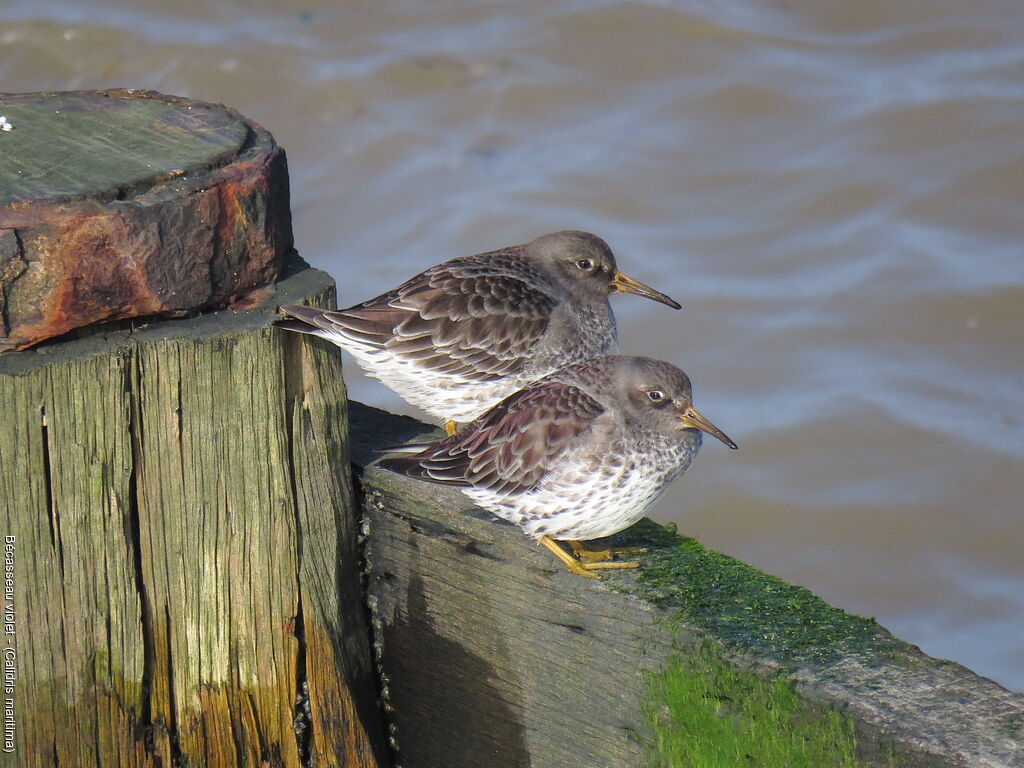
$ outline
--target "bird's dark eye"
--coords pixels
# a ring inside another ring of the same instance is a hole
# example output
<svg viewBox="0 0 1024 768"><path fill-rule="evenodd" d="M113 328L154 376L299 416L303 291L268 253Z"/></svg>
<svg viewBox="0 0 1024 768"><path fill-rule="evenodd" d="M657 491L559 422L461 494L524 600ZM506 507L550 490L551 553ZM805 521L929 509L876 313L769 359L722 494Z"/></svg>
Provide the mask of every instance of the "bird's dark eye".
<svg viewBox="0 0 1024 768"><path fill-rule="evenodd" d="M576 261L576 265L580 270L590 272L594 267L594 262L590 259L580 259Z"/></svg>
<svg viewBox="0 0 1024 768"><path fill-rule="evenodd" d="M664 393L659 390L652 390L647 392L647 395L651 401L656 403L664 401Z"/></svg>

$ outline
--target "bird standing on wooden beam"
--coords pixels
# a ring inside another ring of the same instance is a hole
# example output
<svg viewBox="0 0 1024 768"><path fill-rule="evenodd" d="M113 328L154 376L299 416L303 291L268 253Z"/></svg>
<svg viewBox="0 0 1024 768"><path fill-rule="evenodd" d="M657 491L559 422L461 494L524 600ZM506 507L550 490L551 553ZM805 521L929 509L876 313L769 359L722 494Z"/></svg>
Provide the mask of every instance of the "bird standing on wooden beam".
<svg viewBox="0 0 1024 768"><path fill-rule="evenodd" d="M399 450L415 454L383 459L378 466L425 481L458 487L478 505L517 525L556 555L572 573L594 578L594 570L638 567L639 563L613 560L614 555L636 553L640 550L588 550L578 542L612 535L635 523L677 477L687 469L701 446L703 433L710 434L734 450L738 445L693 408L690 381L684 372L668 363L643 357L605 356L568 366L514 393L454 434L430 443L406 446ZM574 554L569 553L557 542L566 540Z"/></svg>

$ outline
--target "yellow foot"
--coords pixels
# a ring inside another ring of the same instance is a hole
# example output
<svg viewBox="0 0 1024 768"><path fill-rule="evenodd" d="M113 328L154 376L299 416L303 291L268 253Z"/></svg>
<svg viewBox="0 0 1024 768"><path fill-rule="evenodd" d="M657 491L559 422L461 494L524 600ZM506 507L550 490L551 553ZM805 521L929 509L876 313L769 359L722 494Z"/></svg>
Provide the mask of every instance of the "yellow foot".
<svg viewBox="0 0 1024 768"><path fill-rule="evenodd" d="M444 429L448 437L454 435L457 430L457 422L448 420L444 424Z"/></svg>
<svg viewBox="0 0 1024 768"><path fill-rule="evenodd" d="M597 565L611 561L614 556L634 555L646 553L647 549L639 547L613 547L602 550L591 550L584 547L581 541L569 540L567 542L578 559L583 563L593 566L606 568L625 567L638 567L637 562L624 565Z"/></svg>
<svg viewBox="0 0 1024 768"><path fill-rule="evenodd" d="M583 562L567 552L555 541L545 534L538 541L552 552L567 568L572 573L589 578L598 578L598 576L590 571L601 569L629 569L638 568L640 564L636 562L611 562L607 561L589 562Z"/></svg>

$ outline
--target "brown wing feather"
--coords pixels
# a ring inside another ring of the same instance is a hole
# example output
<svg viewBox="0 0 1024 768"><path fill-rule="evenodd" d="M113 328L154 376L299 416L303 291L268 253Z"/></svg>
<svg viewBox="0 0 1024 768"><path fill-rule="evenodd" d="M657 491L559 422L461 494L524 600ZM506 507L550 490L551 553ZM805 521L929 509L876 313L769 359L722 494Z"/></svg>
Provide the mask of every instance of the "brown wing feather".
<svg viewBox="0 0 1024 768"><path fill-rule="evenodd" d="M383 460L380 466L414 477L442 484L487 488L499 493L521 493L531 489L580 435L588 430L604 410L600 404L577 387L557 381L541 381L508 397L477 420L454 435L428 445L425 450L417 455Z"/></svg>
<svg viewBox="0 0 1024 768"><path fill-rule="evenodd" d="M556 302L551 296L508 274L487 274L480 256L434 266L390 292L345 310L305 312L298 318L317 329L392 353L432 371L444 372L476 381L490 381L515 372L522 368L533 346L546 332ZM290 315L293 307L282 307Z"/></svg>

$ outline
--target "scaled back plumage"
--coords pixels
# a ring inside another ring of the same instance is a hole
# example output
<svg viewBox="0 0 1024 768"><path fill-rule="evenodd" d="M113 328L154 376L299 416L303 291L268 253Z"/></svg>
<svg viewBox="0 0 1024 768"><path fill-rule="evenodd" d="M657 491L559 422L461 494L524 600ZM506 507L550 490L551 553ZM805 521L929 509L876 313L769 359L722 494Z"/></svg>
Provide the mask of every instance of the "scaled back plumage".
<svg viewBox="0 0 1024 768"><path fill-rule="evenodd" d="M638 293L677 307L676 302L618 273L614 256L603 240L586 232L568 231L543 236L526 244L454 259L430 268L388 292L344 310L330 311L292 305L280 307L286 318L278 324L289 330L322 336L350 352L363 368L415 405L440 418L460 422L469 421L517 389L565 365L615 350L616 343L615 321L607 297L618 290Z"/></svg>

